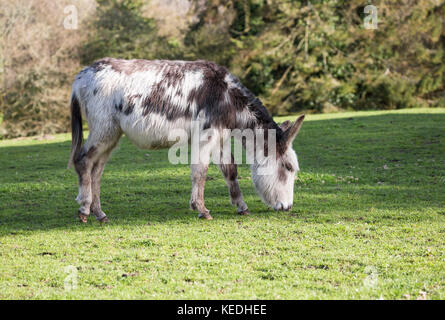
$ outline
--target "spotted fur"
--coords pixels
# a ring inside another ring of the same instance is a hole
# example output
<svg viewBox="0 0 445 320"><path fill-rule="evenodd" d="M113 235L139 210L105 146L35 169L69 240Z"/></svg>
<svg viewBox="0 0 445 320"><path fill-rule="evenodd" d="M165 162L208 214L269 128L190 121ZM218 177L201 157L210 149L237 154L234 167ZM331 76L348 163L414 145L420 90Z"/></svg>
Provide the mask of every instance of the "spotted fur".
<svg viewBox="0 0 445 320"><path fill-rule="evenodd" d="M302 120L283 129L276 124L262 103L225 68L207 61L127 60L104 58L83 69L76 77L73 84L71 100L72 130L72 149L70 160L74 164L79 177L79 194L77 199L81 205L78 213L88 217L91 209L100 221L106 215L101 211L98 193L100 188L100 177L107 159L123 133L138 147L148 149L166 148L176 142L168 140L169 133L176 129L181 129L190 134L192 121L200 120L204 123L203 128L213 128L217 132L201 149L205 154L201 163L192 166L192 180L193 184L191 206L199 211L202 217L211 217L204 205L203 193L209 154L217 146L220 139L225 139L222 129L264 129L266 136L264 147L268 158L267 134L272 128L276 133L277 159L276 169L270 177L257 178L256 171L270 160L258 161L252 166L252 173L255 186L262 199L269 205L277 209L289 209L292 204L294 175L297 170L289 171L287 167L299 168L295 153L291 147L291 143L301 125ZM226 179L232 203L238 206L238 211L247 212L236 177L236 164L222 165L221 170ZM88 139L82 147L82 115L86 118L90 131ZM290 165L286 166L283 161Z"/></svg>

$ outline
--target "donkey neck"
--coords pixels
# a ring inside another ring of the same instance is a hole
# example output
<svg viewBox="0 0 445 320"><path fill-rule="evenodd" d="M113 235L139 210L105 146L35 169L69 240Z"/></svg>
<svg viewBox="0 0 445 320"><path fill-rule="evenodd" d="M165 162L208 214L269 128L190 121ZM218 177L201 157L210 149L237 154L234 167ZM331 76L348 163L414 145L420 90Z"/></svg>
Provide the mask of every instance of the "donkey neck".
<svg viewBox="0 0 445 320"><path fill-rule="evenodd" d="M285 144L283 141L283 131L273 119L267 110L257 98L251 98L248 103L246 107L249 110L250 118L249 120L244 122L242 126L237 128L242 130L249 129L254 131L259 130L263 130L263 138L264 144L262 148L265 155L269 154L269 142L270 142L269 138L270 130L275 130L274 134L276 143L274 144L276 148L275 152L278 154L283 154L286 148ZM257 147L256 136L254 132L254 144L255 156L257 153ZM246 147L244 143L243 142L243 146Z"/></svg>

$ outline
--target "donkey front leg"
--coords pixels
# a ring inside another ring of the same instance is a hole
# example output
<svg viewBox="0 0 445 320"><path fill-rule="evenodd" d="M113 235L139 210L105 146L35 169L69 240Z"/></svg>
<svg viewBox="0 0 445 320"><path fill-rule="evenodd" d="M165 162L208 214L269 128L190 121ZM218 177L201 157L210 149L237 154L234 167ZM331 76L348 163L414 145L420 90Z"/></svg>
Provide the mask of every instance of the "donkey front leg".
<svg viewBox="0 0 445 320"><path fill-rule="evenodd" d="M209 220L213 219L211 215L209 214L209 210L205 207L204 200L204 191L206 179L206 175L208 170L208 164L192 164L191 167L192 189L190 204L190 209L194 210L198 210L199 214L198 217L203 218Z"/></svg>
<svg viewBox="0 0 445 320"><path fill-rule="evenodd" d="M237 166L234 162L233 154L231 157L233 163L225 164L220 164L219 167L226 181L229 191L231 203L232 205L236 205L237 207L238 214L244 215L248 215L249 211L247 206L243 200L243 198L237 178Z"/></svg>

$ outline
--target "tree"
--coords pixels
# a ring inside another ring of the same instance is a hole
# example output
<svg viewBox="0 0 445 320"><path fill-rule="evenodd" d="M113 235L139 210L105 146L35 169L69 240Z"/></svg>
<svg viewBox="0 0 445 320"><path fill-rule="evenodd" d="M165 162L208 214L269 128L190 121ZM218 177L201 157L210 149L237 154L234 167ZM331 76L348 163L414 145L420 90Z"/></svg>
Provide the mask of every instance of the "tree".
<svg viewBox="0 0 445 320"><path fill-rule="evenodd" d="M144 2L140 0L97 0L97 13L90 24L89 29L88 39L81 51L81 60L83 64L89 64L98 59L109 56L118 58L129 59L141 58L142 59L169 58L174 57L179 55L177 48L178 43L174 41L170 41L158 35L155 20L142 16L142 7Z"/></svg>
<svg viewBox="0 0 445 320"><path fill-rule="evenodd" d="M190 42L195 56L211 56L230 67L253 92L259 95L273 113L284 113L307 109L317 111L331 111L341 109L387 109L443 105L444 79L444 37L443 18L445 10L443 1L409 0L393 2L375 1L378 11L378 30L366 30L363 23L365 16L363 0L344 1L324 0L314 1L246 0L233 0L229 2L214 0L206 2L205 9L200 12L199 21L190 31L189 39L201 41ZM223 18L217 13L224 7L231 13ZM215 42L209 30L218 30Z"/></svg>

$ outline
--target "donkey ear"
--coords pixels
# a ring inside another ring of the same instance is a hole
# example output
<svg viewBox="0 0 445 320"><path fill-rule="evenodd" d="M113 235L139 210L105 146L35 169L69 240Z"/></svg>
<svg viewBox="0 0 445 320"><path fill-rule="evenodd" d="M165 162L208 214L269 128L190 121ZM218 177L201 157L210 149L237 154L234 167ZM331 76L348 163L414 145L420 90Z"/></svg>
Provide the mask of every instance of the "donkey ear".
<svg viewBox="0 0 445 320"><path fill-rule="evenodd" d="M290 127L291 123L289 120L287 120L285 121L278 126L282 129L283 132L287 130Z"/></svg>
<svg viewBox="0 0 445 320"><path fill-rule="evenodd" d="M297 135L302 125L305 115L303 114L284 132L284 134L283 138L287 146L291 145L293 141Z"/></svg>

